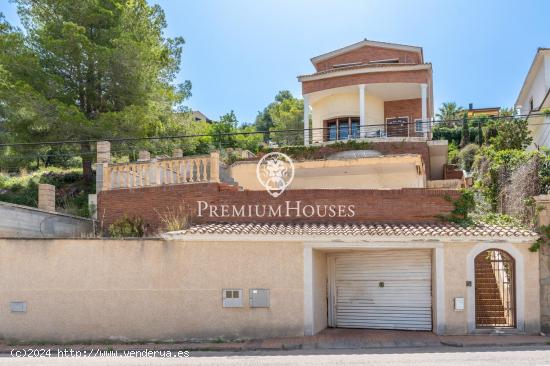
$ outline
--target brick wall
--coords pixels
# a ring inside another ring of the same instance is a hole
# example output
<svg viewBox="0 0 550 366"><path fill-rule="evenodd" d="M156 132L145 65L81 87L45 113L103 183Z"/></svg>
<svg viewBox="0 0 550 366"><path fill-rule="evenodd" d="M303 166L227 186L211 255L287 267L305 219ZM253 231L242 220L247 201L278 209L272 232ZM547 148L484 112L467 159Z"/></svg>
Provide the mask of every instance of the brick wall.
<svg viewBox="0 0 550 366"><path fill-rule="evenodd" d="M458 190L403 189L395 190L287 190L280 198L273 198L264 191L238 191L236 187L215 183L192 184L103 191L98 194L98 216L105 230L113 222L124 215L139 216L146 222L149 233L153 233L161 227L160 216L170 210L174 211L181 208L189 214L192 223L216 222L290 222L294 223L335 221L340 222L431 222L438 221L437 215L447 213L453 208L451 203L443 198L447 194L458 198ZM205 201L210 204L243 205L272 205L285 204L285 201L301 201L301 205L355 205L355 216L335 219L312 217L267 217L250 219L245 217L229 218L216 217L211 218L206 215L202 217L197 216L198 201Z"/></svg>
<svg viewBox="0 0 550 366"><path fill-rule="evenodd" d="M422 136L422 134L417 134L415 130L415 119L420 119L422 115L421 98L412 99L389 101L384 101L384 122L388 118L404 117L408 117L409 121L408 128L409 130L407 134L406 128L402 131L404 136Z"/></svg>
<svg viewBox="0 0 550 366"><path fill-rule="evenodd" d="M371 61L375 61L398 58L400 63L412 63L417 64L421 62L419 53L415 52L379 47L369 46L365 46L360 48L344 53L322 61L315 64L317 71L323 71L332 68L333 65L360 62L366 63Z"/></svg>
<svg viewBox="0 0 550 366"><path fill-rule="evenodd" d="M442 179L463 179L464 175L462 170L460 169L455 165L449 164L445 164L444 167L444 178Z"/></svg>

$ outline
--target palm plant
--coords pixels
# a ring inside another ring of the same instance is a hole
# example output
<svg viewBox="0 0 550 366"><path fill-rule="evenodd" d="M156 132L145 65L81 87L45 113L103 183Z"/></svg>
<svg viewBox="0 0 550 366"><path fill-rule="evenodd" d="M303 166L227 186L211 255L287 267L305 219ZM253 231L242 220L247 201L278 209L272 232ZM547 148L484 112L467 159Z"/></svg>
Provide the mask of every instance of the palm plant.
<svg viewBox="0 0 550 366"><path fill-rule="evenodd" d="M448 103L443 103L438 112L436 116L441 123L447 126L451 127L456 125L458 121L462 116L464 109L456 104L455 102L446 102Z"/></svg>

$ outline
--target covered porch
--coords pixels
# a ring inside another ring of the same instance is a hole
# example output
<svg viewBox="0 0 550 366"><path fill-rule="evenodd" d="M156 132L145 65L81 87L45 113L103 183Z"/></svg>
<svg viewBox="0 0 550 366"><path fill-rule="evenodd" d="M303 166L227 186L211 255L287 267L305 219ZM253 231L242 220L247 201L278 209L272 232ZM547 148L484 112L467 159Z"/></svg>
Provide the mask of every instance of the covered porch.
<svg viewBox="0 0 550 366"><path fill-rule="evenodd" d="M430 133L431 103L428 93L428 83L373 83L339 87L312 92L304 95L304 145L356 139L389 138L396 137L416 137L431 138Z"/></svg>

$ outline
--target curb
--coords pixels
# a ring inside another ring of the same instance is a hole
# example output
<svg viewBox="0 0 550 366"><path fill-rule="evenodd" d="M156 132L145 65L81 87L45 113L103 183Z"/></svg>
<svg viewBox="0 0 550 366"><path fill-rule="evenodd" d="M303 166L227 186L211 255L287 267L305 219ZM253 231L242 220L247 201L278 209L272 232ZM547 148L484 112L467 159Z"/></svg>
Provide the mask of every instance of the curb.
<svg viewBox="0 0 550 366"><path fill-rule="evenodd" d="M458 348L466 348L473 347L471 348L480 347L512 347L519 346L517 347L524 346L550 346L549 342L521 342L513 343L515 342L509 343L462 343L458 342L440 341L441 345L446 346Z"/></svg>

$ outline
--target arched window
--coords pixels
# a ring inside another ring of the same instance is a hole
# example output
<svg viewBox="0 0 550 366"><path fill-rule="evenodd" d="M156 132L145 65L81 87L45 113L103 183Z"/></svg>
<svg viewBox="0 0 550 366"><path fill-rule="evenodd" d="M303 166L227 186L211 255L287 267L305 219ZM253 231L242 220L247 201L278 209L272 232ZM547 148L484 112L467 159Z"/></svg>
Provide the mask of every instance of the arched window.
<svg viewBox="0 0 550 366"><path fill-rule="evenodd" d="M475 257L475 306L476 328L516 327L515 300L515 266L514 259L507 252L497 249L489 249L482 252Z"/></svg>

